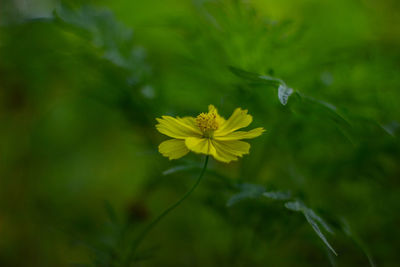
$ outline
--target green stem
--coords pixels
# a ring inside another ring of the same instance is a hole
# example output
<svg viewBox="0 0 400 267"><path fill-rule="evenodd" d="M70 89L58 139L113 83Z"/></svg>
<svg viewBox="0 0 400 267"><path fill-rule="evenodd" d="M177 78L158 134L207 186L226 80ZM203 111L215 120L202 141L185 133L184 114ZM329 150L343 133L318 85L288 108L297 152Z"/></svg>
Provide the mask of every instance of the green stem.
<svg viewBox="0 0 400 267"><path fill-rule="evenodd" d="M203 177L207 167L209 156L207 155L205 159L205 162L202 170L200 174L195 183L190 190L185 193L182 198L170 206L149 224L141 233L137 238L134 243L130 256L128 258L128 265L129 267L130 263L134 257L137 249L146 236L156 224L170 212L178 206L193 193L194 190L196 189Z"/></svg>

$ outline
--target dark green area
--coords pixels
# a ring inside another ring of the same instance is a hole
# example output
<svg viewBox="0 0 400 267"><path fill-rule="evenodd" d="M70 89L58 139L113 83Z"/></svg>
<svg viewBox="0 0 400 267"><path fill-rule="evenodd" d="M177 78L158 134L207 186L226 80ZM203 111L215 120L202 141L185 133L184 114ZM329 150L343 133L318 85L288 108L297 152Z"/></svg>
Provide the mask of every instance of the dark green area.
<svg viewBox="0 0 400 267"><path fill-rule="evenodd" d="M219 1L215 0L69 1L42 0L38 1L3 1L0 5L0 266L120 266L125 263L136 237L148 223L189 189L200 172L204 157L193 154L172 162L158 153L158 144L167 138L155 130L156 118L162 115L195 116L213 103L225 118L237 107L247 108L254 117L251 127L264 127L267 132L251 141L251 153L237 162L226 165L211 160L203 181L191 197L164 219L147 237L139 249L131 266L398 266L400 259L400 142L400 2L396 0L375 1L371 0L289 0Z"/></svg>

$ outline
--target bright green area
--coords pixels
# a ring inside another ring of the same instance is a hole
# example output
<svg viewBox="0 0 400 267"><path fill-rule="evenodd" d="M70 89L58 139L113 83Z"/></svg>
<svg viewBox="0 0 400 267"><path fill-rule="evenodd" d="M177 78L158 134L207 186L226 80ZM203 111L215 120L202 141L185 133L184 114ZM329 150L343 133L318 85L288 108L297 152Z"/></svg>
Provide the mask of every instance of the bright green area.
<svg viewBox="0 0 400 267"><path fill-rule="evenodd" d="M317 0L247 1L165 0L65 1L64 5L52 0L35 1L5 1L0 8L0 266L123 266L135 239L146 225L190 188L200 172L205 157L193 154L172 162L158 154L157 147L166 137L155 130L155 118L162 115L195 116L213 103L226 118L237 107L247 108L253 116L253 127L263 127L268 131L259 138L251 140L251 153L237 162L226 165L211 159L205 177L193 195L157 225L140 246L132 266L330 266L396 266L400 261L400 142L400 2L396 0L375 1L363 0Z"/></svg>

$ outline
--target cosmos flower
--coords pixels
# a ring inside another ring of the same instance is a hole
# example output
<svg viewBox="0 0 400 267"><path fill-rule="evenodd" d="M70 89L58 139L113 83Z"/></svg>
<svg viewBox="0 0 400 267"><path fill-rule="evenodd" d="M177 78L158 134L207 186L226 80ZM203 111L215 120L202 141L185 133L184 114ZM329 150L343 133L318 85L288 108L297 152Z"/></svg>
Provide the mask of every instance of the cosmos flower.
<svg viewBox="0 0 400 267"><path fill-rule="evenodd" d="M174 118L170 116L165 116L155 119L159 122L156 126L158 131L170 137L175 138L162 142L159 146L159 151L163 156L167 157L171 160L180 158L184 156L190 151L197 153L208 155L212 155L216 160L227 163L236 160L244 155L249 153L250 148L250 144L239 140L244 139L251 139L259 136L264 132L264 128L258 128L248 131L236 131L247 126L252 122L252 116L246 113L249 111L236 108L230 118L226 120L218 114L217 110L213 105L209 105L209 112L199 114L196 118L192 117Z"/></svg>

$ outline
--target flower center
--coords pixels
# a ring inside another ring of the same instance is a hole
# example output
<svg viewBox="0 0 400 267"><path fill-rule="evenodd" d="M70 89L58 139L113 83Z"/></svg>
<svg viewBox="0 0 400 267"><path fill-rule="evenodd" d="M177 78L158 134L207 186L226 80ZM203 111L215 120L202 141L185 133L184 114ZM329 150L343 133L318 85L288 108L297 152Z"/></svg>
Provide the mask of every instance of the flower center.
<svg viewBox="0 0 400 267"><path fill-rule="evenodd" d="M196 122L199 128L204 134L205 137L211 137L213 136L213 132L218 129L219 125L217 121L217 114L214 112L210 112L206 113L203 113L199 114L196 118Z"/></svg>

